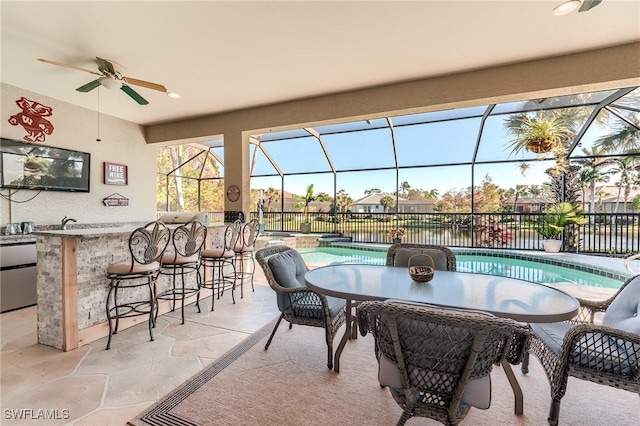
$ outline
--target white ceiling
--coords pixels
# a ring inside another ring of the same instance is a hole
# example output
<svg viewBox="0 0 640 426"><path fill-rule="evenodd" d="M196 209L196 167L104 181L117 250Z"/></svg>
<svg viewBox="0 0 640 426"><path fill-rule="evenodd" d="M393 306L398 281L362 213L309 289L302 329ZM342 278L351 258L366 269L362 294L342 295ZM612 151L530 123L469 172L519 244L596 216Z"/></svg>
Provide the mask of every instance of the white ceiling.
<svg viewBox="0 0 640 426"><path fill-rule="evenodd" d="M603 47L640 40L640 0L605 0L591 11L555 17L551 10L562 0L498 1L254 1L65 1L1 1L1 80L5 83L141 124L151 124L325 94ZM92 74L38 62L39 57L96 70L95 56L117 61L124 66L126 76L162 84L181 95L181 99L172 99L158 91L132 86L151 103L141 107L120 90L97 89L87 93L76 92L76 88L94 79Z"/></svg>

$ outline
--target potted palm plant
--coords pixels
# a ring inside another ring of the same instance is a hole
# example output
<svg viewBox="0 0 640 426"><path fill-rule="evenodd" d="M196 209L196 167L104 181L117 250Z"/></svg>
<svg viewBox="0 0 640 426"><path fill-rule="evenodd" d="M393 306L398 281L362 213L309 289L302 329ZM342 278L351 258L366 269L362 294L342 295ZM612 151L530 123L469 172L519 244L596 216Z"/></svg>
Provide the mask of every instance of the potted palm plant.
<svg viewBox="0 0 640 426"><path fill-rule="evenodd" d="M562 245L562 235L566 227L570 225L580 225L586 223L585 212L576 205L568 202L560 202L549 207L544 216L542 216L537 228L538 233L544 238L543 245L545 251L555 253L559 252Z"/></svg>
<svg viewBox="0 0 640 426"><path fill-rule="evenodd" d="M293 207L297 209L299 208L303 208L304 216L304 221L300 225L300 233L307 234L311 232L311 224L309 218L309 205L311 202L316 200L316 196L314 194L314 184L309 184L307 188L305 196L298 196L298 201Z"/></svg>

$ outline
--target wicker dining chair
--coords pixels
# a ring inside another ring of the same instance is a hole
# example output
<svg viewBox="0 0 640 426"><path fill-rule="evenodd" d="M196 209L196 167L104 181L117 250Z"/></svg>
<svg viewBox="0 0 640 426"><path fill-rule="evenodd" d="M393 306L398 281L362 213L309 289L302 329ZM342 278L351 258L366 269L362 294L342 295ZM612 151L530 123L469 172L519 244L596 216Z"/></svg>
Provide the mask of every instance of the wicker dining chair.
<svg viewBox="0 0 640 426"><path fill-rule="evenodd" d="M328 360L327 365L329 369L333 369L333 341L338 329L344 324L346 317L345 312L346 300L325 296L314 292L306 287L304 276L308 269L300 253L289 247L282 245L277 245L258 250L255 254L256 259L263 270L268 283L277 294L277 303L281 314L265 346L265 350L268 349L282 319L288 321L290 330L294 324L325 328L325 335L328 352Z"/></svg>
<svg viewBox="0 0 640 426"><path fill-rule="evenodd" d="M534 334L530 342L530 349L525 355L521 368L523 373L528 373L529 353L533 353L539 360L550 382L551 396L551 405L548 419L549 425L558 425L561 400L566 393L568 376L634 392L640 395L640 275L627 280L614 296L606 300L594 301L579 299L580 307L579 314L570 321L550 324L530 324ZM601 324L594 324L595 314L605 312Z"/></svg>
<svg viewBox="0 0 640 426"><path fill-rule="evenodd" d="M390 246L387 252L386 262L386 266L408 266L409 260L414 254L425 254L432 258L435 270L443 270L456 271L456 257L453 251L445 246L421 244L397 243ZM432 266L419 259L416 263L412 262L412 265L423 265Z"/></svg>
<svg viewBox="0 0 640 426"><path fill-rule="evenodd" d="M411 417L427 417L447 425L456 425L464 419L472 406L482 409L489 408L491 400L491 385L490 374L494 365L505 359L512 363L520 362L529 331L527 327L509 319L496 317L488 313L444 308L430 305L388 300L362 302L357 309L360 333L364 336L369 332L373 333L379 366L378 377L381 387L388 387L394 399L404 411L396 425L403 425Z"/></svg>

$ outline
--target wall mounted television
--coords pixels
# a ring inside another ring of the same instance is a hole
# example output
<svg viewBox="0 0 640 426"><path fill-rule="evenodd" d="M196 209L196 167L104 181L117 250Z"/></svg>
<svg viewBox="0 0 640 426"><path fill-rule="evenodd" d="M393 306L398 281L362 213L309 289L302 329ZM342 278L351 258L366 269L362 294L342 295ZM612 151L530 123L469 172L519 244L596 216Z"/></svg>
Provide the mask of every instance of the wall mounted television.
<svg viewBox="0 0 640 426"><path fill-rule="evenodd" d="M33 144L5 138L0 138L0 189L19 189L57 191L89 192L90 184L90 153L70 150L38 144Z"/></svg>

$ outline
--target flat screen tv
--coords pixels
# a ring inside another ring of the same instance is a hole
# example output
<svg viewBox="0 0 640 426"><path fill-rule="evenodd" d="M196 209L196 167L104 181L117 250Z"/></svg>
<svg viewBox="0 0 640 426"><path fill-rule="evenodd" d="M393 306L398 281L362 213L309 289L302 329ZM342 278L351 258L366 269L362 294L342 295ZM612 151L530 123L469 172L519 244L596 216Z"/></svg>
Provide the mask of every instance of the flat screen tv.
<svg viewBox="0 0 640 426"><path fill-rule="evenodd" d="M75 151L38 144L32 144L0 137L0 188L58 191L89 192L90 184L90 153Z"/></svg>

